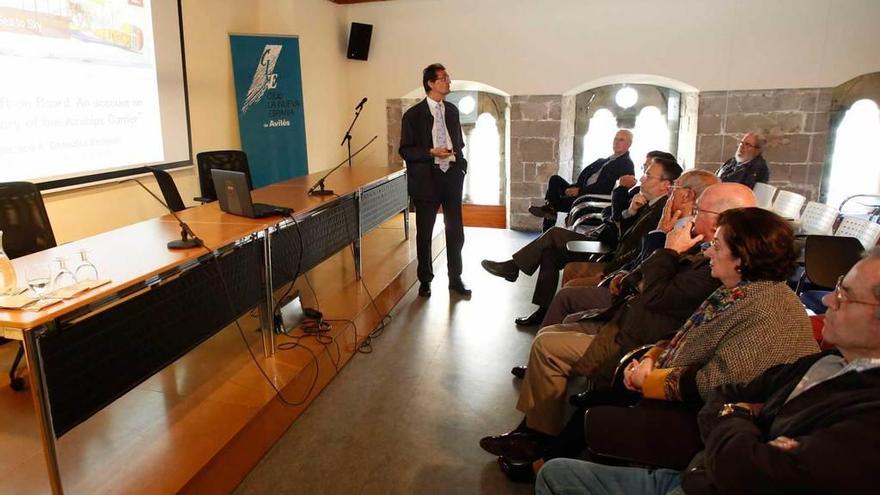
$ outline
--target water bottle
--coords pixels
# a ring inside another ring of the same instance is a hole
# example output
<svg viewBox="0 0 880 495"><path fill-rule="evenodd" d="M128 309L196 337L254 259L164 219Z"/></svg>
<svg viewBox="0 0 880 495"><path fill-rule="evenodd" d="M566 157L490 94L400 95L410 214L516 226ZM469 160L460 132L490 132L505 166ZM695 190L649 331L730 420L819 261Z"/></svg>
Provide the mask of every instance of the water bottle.
<svg viewBox="0 0 880 495"><path fill-rule="evenodd" d="M2 231L0 231L0 293L7 294L12 292L16 288L17 282L17 278L14 267L2 246Z"/></svg>

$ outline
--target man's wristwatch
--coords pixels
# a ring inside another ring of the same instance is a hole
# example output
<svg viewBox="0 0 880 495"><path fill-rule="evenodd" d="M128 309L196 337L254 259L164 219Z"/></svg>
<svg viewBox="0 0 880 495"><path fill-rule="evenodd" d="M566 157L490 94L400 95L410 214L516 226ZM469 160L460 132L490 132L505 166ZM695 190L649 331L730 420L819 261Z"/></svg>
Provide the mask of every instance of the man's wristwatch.
<svg viewBox="0 0 880 495"><path fill-rule="evenodd" d="M736 413L740 413L745 414L752 418L753 415L751 409L734 403L727 403L723 404L718 414L718 417L724 417Z"/></svg>

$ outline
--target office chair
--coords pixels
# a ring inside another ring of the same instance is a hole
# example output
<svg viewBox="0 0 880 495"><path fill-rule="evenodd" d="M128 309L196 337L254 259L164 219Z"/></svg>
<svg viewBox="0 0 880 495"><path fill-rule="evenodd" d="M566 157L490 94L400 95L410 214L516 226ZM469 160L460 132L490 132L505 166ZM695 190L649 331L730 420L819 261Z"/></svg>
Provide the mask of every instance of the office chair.
<svg viewBox="0 0 880 495"><path fill-rule="evenodd" d="M54 247L56 242L40 191L34 184L26 182L0 183L0 228L3 232L3 247L8 256L12 259ZM10 384L11 388L17 391L24 389L24 379L14 376L23 356L23 347L20 345L9 372Z"/></svg>
<svg viewBox="0 0 880 495"><path fill-rule="evenodd" d="M211 170L216 169L236 171L245 173L249 190L253 188L246 152L236 150L204 151L197 154L197 163L199 174L199 180L201 195L193 200L204 203L218 200L214 187L211 174Z"/></svg>
<svg viewBox="0 0 880 495"><path fill-rule="evenodd" d="M186 207L174 182L172 176L167 172L158 168L147 167L153 174L161 191L163 197L166 204L172 211L177 212L184 210Z"/></svg>

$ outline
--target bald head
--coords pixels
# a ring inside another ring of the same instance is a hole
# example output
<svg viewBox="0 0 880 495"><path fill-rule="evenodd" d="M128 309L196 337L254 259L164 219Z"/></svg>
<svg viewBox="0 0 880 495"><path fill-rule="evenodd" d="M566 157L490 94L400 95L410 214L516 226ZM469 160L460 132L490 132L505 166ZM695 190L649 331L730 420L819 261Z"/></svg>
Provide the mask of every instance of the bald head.
<svg viewBox="0 0 880 495"><path fill-rule="evenodd" d="M699 197L708 187L720 183L720 179L714 174L706 170L693 169L683 173L676 182L677 186L690 189L694 193L695 197Z"/></svg>
<svg viewBox="0 0 880 495"><path fill-rule="evenodd" d="M706 188L702 195L697 199L697 207L699 212L694 220L694 233L703 235L705 239L712 239L717 225L718 214L730 209L756 206L756 199L751 189L739 183L719 183Z"/></svg>

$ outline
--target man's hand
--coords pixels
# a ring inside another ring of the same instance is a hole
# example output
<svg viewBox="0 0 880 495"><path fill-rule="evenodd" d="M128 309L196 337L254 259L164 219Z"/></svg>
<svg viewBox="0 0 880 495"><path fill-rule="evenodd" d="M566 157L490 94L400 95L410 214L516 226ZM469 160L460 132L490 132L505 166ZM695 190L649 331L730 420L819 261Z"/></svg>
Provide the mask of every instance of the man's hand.
<svg viewBox="0 0 880 495"><path fill-rule="evenodd" d="M573 187L566 188L564 191L565 196L570 197L575 197L579 196L579 188L576 186L571 186Z"/></svg>
<svg viewBox="0 0 880 495"><path fill-rule="evenodd" d="M784 451L791 451L797 449L801 444L796 440L788 437L782 436L778 436L778 437L768 442L768 445L772 446Z"/></svg>
<svg viewBox="0 0 880 495"><path fill-rule="evenodd" d="M635 215L638 211L640 209L648 203L648 200L643 194L639 193L632 198L628 210L631 216Z"/></svg>
<svg viewBox="0 0 880 495"><path fill-rule="evenodd" d="M658 224L658 230L668 233L673 229L676 223L682 216L681 210L673 210L673 202L671 198L669 198L664 207L661 218Z"/></svg>
<svg viewBox="0 0 880 495"><path fill-rule="evenodd" d="M441 148L430 148L430 154L434 157L444 159L449 157L453 155L452 150L447 148Z"/></svg>
<svg viewBox="0 0 880 495"><path fill-rule="evenodd" d="M637 184L637 178L633 175L623 175L618 178L617 182L617 186L621 186L629 189L633 187Z"/></svg>
<svg viewBox="0 0 880 495"><path fill-rule="evenodd" d="M609 290L612 295L616 296L620 294L621 284L622 280L629 274L625 271L619 271L612 279L609 284Z"/></svg>
<svg viewBox="0 0 880 495"><path fill-rule="evenodd" d="M630 390L637 392L641 392L645 381L648 376L654 368L654 359L647 357L640 361L636 360L631 361L624 372L624 385Z"/></svg>
<svg viewBox="0 0 880 495"><path fill-rule="evenodd" d="M704 239L702 234L692 237L691 232L693 225L693 221L689 220L685 224L671 230L667 235L665 244L665 248L675 251L679 254L686 252L698 243Z"/></svg>

